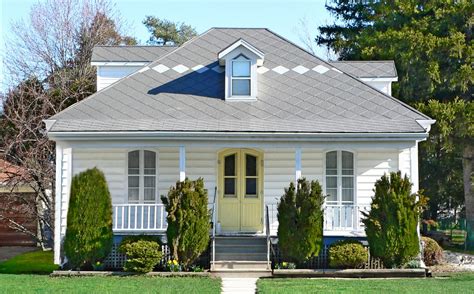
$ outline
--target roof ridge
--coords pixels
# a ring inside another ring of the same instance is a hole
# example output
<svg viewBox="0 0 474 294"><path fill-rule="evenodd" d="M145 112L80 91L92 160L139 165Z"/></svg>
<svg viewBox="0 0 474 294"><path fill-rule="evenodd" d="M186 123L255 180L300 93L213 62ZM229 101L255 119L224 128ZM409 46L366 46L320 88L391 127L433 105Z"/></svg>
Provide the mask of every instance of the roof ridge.
<svg viewBox="0 0 474 294"><path fill-rule="evenodd" d="M169 48L177 48L180 46L166 45L95 45L94 48L99 47L141 47L156 48L160 48L164 47Z"/></svg>
<svg viewBox="0 0 474 294"><path fill-rule="evenodd" d="M346 63L350 62L361 63L380 63L385 62L390 63L394 63L394 60L338 60L334 61L329 61L327 62L334 63Z"/></svg>

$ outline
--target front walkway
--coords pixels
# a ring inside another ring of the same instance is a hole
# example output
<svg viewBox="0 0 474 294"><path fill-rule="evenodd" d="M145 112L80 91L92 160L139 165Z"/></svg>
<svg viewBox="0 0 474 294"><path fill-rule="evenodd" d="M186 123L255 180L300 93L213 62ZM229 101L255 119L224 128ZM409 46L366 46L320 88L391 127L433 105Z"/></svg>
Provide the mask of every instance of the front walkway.
<svg viewBox="0 0 474 294"><path fill-rule="evenodd" d="M223 277L222 280L222 293L226 294L227 293L249 293L253 294L256 293L256 282L259 278L229 278Z"/></svg>

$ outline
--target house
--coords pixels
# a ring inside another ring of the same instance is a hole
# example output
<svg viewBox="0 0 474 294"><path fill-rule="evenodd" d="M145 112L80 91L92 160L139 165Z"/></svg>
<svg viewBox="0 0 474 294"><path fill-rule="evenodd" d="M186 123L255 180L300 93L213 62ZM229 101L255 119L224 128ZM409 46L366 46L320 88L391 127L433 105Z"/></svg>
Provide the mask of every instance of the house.
<svg viewBox="0 0 474 294"><path fill-rule="evenodd" d="M267 260L268 250L262 237L276 235L278 226L276 209L278 200L290 182L302 177L320 180L328 197L326 201L324 232L326 238L365 237L360 213L369 209L375 181L385 173L399 170L410 177L414 191L418 190L418 142L426 139L433 120L391 96L391 83L398 79L393 61L326 62L271 31L263 28L213 28L178 47L95 47L92 65L97 66L98 92L45 121L49 137L56 142L56 182L55 263L62 263L61 245L65 232L71 176L95 166L104 172L111 192L113 205L113 231L118 236L141 233L162 234L166 229L166 214L159 200L177 180L204 178L218 236L213 261ZM219 242L254 244L258 249L238 256L219 246Z"/></svg>

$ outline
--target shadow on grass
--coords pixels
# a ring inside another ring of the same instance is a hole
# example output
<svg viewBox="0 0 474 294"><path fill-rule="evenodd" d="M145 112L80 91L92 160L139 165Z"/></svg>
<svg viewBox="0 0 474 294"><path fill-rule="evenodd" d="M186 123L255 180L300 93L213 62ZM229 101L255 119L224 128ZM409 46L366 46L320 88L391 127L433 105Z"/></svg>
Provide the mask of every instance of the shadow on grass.
<svg viewBox="0 0 474 294"><path fill-rule="evenodd" d="M34 274L47 275L51 273L59 267L53 263L53 251L40 251L27 252L16 256L4 262L0 263L0 274Z"/></svg>

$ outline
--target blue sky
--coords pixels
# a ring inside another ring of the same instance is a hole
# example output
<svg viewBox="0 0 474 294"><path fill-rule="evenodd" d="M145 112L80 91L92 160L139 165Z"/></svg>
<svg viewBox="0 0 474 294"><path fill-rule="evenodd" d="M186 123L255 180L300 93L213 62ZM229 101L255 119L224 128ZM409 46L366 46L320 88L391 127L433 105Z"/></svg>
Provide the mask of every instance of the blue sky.
<svg viewBox="0 0 474 294"><path fill-rule="evenodd" d="M263 0L215 1L201 1L179 0L171 1L149 0L115 0L116 7L127 24L126 30L128 34L137 37L142 44L147 41L149 34L141 22L147 14L175 21L184 22L193 26L201 33L214 26L225 27L266 27L296 43L302 45L296 31L299 26L300 19L306 18L311 33L315 36L319 25L333 22L332 18L324 7L326 0L300 1ZM32 4L39 0L1 0L0 10L1 20L0 35L1 55L6 55L3 49L4 38L8 33L9 23L21 19L27 19ZM316 54L326 59L326 51L322 48L317 48ZM0 71L0 80L3 80L3 71Z"/></svg>

